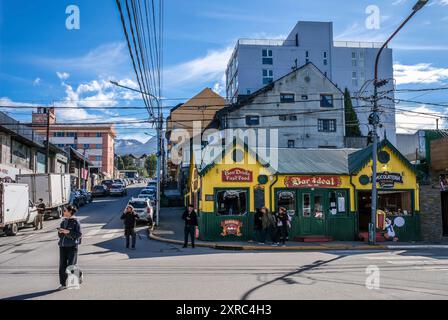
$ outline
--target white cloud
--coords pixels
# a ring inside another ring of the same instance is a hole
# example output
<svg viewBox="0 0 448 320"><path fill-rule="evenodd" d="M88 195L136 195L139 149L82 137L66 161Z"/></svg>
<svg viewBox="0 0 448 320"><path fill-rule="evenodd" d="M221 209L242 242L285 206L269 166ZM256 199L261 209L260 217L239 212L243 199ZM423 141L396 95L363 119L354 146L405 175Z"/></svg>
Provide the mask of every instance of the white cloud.
<svg viewBox="0 0 448 320"><path fill-rule="evenodd" d="M41 81L41 80L38 76L33 82L33 86L37 86L40 85Z"/></svg>
<svg viewBox="0 0 448 320"><path fill-rule="evenodd" d="M57 77L61 80L63 81L68 79L70 76L70 74L66 72L56 72Z"/></svg>
<svg viewBox="0 0 448 320"><path fill-rule="evenodd" d="M448 0L440 0L439 4L443 6L447 6L448 4Z"/></svg>
<svg viewBox="0 0 448 320"><path fill-rule="evenodd" d="M391 4L394 5L398 5L406 2L408 0L396 0Z"/></svg>
<svg viewBox="0 0 448 320"><path fill-rule="evenodd" d="M228 47L223 49L210 51L204 56L193 60L169 67L165 71L164 76L164 80L166 87L174 87L182 85L194 85L199 86L211 83L221 81L229 60L233 51L233 47Z"/></svg>
<svg viewBox="0 0 448 320"><path fill-rule="evenodd" d="M397 133L413 133L421 129L436 129L436 119L437 115L442 116L447 116L442 113L429 108L424 105L415 108L408 109L413 112L407 112L397 111L396 116L396 121ZM439 124L439 128L443 128L448 125L447 121L440 117ZM422 113L427 113L434 114L434 116L425 115ZM417 114L414 112L419 112L423 114ZM402 106L400 109L404 109Z"/></svg>
<svg viewBox="0 0 448 320"><path fill-rule="evenodd" d="M419 83L429 84L430 83L439 83L444 80L448 79L448 68L440 68L432 67L432 64L428 63L421 63L414 65L404 65L397 62L394 66L394 77L398 85L404 84Z"/></svg>

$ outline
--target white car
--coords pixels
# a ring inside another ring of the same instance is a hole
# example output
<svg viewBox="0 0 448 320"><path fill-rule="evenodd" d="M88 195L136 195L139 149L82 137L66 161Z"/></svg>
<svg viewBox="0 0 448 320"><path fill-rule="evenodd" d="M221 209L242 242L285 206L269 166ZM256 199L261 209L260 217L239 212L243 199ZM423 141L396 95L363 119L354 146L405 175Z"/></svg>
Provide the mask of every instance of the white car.
<svg viewBox="0 0 448 320"><path fill-rule="evenodd" d="M113 184L110 189L109 192L111 196L123 196L127 194L127 190L125 186L122 184Z"/></svg>
<svg viewBox="0 0 448 320"><path fill-rule="evenodd" d="M134 212L139 216L139 221L144 221L151 225L153 224L153 208L149 200L148 199L136 198L131 198L128 203L128 207L129 205L134 208Z"/></svg>

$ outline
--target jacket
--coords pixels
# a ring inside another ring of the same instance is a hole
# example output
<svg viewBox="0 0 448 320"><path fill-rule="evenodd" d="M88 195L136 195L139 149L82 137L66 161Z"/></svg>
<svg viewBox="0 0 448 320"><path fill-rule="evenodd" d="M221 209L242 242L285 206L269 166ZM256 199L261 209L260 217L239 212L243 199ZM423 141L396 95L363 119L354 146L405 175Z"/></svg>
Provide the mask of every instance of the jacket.
<svg viewBox="0 0 448 320"><path fill-rule="evenodd" d="M37 206L38 215L39 214L45 214L45 212L46 208L45 203L39 203Z"/></svg>
<svg viewBox="0 0 448 320"><path fill-rule="evenodd" d="M123 213L122 217L121 215L121 220L123 220L125 229L134 229L136 226L137 221L139 218L139 216L137 214L133 213Z"/></svg>
<svg viewBox="0 0 448 320"><path fill-rule="evenodd" d="M198 226L197 213L193 210L190 214L187 209L183 214L182 217L182 218L185 222L185 226Z"/></svg>
<svg viewBox="0 0 448 320"><path fill-rule="evenodd" d="M70 231L70 233L66 235L58 232L59 238L58 246L62 247L76 247L81 243L81 239L82 235L80 223L75 219L73 218L69 218L71 219L65 219L61 222L60 227L60 228L65 229Z"/></svg>

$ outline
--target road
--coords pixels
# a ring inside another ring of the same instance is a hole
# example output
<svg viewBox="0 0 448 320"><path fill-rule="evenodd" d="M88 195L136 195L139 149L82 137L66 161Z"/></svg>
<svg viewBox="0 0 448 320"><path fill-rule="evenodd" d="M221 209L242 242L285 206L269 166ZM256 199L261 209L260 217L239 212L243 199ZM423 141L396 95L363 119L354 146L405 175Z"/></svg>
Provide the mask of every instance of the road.
<svg viewBox="0 0 448 320"><path fill-rule="evenodd" d="M22 230L17 237L0 237L0 276L1 280L0 299L119 299L123 300L160 299L340 299L448 299L448 250L392 251L264 252L240 252L218 251L206 248L184 249L178 246L149 240L144 231L140 229L136 252L125 249L119 216L128 198L107 198L97 200L79 211L78 216L83 227L83 241L80 247L79 263L85 274L85 281L80 290L54 291L58 286L58 253L56 228L59 222L55 220L45 222L45 230L37 232L31 229ZM366 288L367 270L378 270L379 272L379 289ZM137 186L129 189L129 196L137 194L142 186Z"/></svg>

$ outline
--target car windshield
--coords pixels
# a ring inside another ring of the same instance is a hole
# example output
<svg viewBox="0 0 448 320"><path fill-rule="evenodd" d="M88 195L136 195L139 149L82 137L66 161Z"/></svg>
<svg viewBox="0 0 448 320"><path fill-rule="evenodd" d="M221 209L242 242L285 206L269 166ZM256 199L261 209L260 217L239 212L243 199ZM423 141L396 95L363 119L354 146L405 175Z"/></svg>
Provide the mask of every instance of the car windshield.
<svg viewBox="0 0 448 320"><path fill-rule="evenodd" d="M142 194L147 195L151 195L155 192L152 190L144 190L140 193Z"/></svg>
<svg viewBox="0 0 448 320"><path fill-rule="evenodd" d="M103 186L95 186L94 189L95 190L101 191L105 189L104 188Z"/></svg>
<svg viewBox="0 0 448 320"><path fill-rule="evenodd" d="M142 201L131 201L133 202L129 202L129 206L130 205L136 209L142 209L147 207L147 203Z"/></svg>

